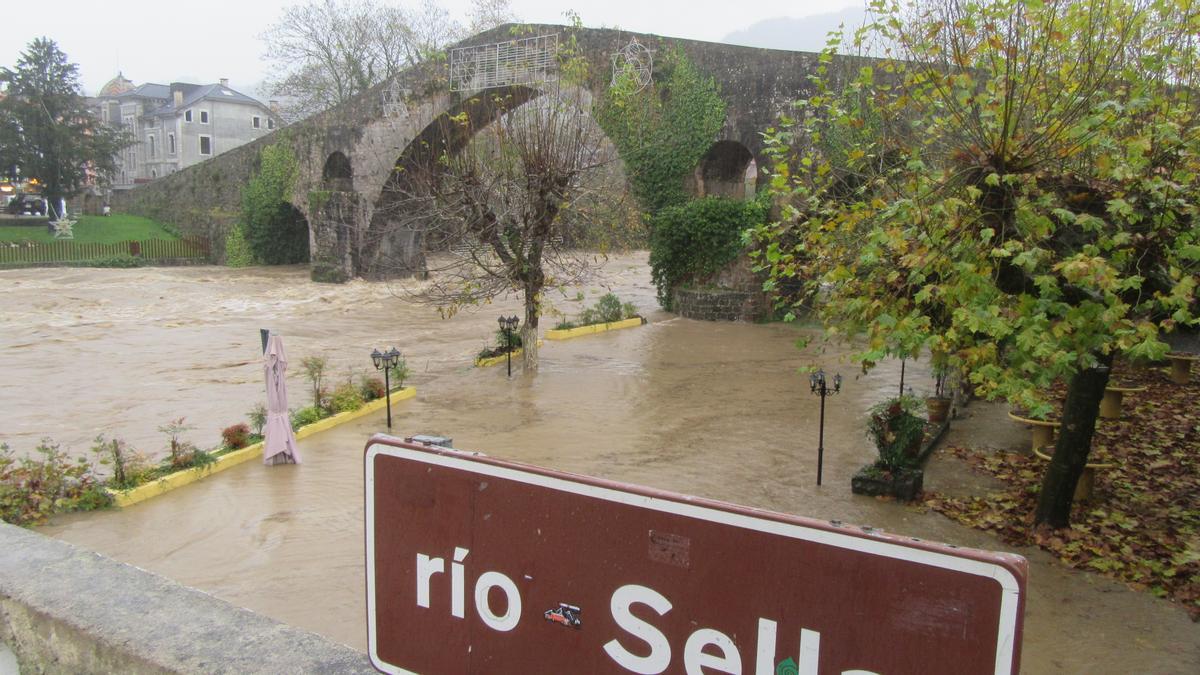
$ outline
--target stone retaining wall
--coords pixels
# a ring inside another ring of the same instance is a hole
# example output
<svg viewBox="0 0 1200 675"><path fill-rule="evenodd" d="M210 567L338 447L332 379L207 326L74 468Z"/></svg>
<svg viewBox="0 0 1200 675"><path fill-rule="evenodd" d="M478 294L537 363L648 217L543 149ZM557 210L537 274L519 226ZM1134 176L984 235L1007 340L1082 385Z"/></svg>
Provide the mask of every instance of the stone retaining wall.
<svg viewBox="0 0 1200 675"><path fill-rule="evenodd" d="M675 312L686 318L714 321L736 321L740 320L753 321L761 316L761 305L757 294L752 292L727 289L696 289L680 288L675 291L673 306Z"/></svg>
<svg viewBox="0 0 1200 675"><path fill-rule="evenodd" d="M315 634L299 630L150 573L0 521L0 642L15 654L23 675L50 673L375 673L366 655Z"/></svg>
<svg viewBox="0 0 1200 675"><path fill-rule="evenodd" d="M763 280L761 275L753 271L753 266L748 256L743 252L739 257L719 271L694 285L677 287L674 292L673 311L687 318L714 321L756 321L769 317L770 300L762 290Z"/></svg>

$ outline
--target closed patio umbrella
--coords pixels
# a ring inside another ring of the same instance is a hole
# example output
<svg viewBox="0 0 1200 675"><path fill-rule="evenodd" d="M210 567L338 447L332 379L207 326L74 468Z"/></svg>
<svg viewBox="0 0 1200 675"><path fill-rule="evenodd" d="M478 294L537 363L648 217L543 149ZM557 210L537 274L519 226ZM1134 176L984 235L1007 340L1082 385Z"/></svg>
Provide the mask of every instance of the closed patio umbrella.
<svg viewBox="0 0 1200 675"><path fill-rule="evenodd" d="M287 365L287 361L281 337L271 333L264 356L267 396L268 401L263 460L266 465L301 462L296 440L289 421L285 376Z"/></svg>

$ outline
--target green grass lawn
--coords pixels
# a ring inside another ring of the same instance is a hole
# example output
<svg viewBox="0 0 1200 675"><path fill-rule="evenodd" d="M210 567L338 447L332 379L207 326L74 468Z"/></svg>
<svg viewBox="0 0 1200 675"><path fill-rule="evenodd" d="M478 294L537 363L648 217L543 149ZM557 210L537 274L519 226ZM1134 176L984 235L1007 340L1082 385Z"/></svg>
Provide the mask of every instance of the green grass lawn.
<svg viewBox="0 0 1200 675"><path fill-rule="evenodd" d="M174 240L180 238L155 221L144 217L122 214L113 214L107 217L99 216L82 216L73 228L74 242L85 243L116 243L126 241L144 241L153 239ZM45 225L5 225L0 225L0 242L53 242L54 238Z"/></svg>

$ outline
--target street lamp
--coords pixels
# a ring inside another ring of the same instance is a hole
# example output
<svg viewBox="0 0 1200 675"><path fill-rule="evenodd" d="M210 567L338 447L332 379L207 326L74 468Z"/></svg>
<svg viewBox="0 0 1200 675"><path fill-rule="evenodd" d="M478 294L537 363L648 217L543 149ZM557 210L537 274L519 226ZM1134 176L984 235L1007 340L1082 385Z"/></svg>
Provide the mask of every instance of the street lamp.
<svg viewBox="0 0 1200 675"><path fill-rule="evenodd" d="M832 381L832 389L828 388L826 377L822 368L810 375L810 384L811 392L820 396L821 400L819 428L818 462L817 473L817 485L820 486L822 482L823 454L823 439L825 408L825 399L827 395L833 395L840 392L842 378L840 374L835 374Z"/></svg>
<svg viewBox="0 0 1200 675"><path fill-rule="evenodd" d="M385 377L385 392L387 412L387 426L389 430L392 428L392 422L390 404L390 370L398 364L401 355L399 351L392 347L388 351L381 353L378 349L374 349L371 354L372 361L377 370L383 370Z"/></svg>
<svg viewBox="0 0 1200 675"><path fill-rule="evenodd" d="M512 335L520 323L517 316L505 317L503 315L498 318L498 323L505 336L505 345L507 357L507 364L508 376L511 377L511 356L513 347L512 340Z"/></svg>

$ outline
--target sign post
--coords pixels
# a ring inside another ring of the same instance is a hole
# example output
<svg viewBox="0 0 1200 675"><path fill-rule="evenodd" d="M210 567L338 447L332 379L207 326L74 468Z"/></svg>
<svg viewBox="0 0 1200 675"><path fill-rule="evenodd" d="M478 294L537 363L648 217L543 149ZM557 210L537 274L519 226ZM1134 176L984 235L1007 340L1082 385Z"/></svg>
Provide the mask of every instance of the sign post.
<svg viewBox="0 0 1200 675"><path fill-rule="evenodd" d="M1018 673L1027 564L1021 556L958 548L538 468L444 448L416 445L378 434L367 445L364 464L369 657L379 670L391 673L557 673L572 672L801 674Z"/></svg>

